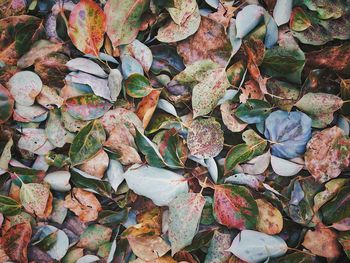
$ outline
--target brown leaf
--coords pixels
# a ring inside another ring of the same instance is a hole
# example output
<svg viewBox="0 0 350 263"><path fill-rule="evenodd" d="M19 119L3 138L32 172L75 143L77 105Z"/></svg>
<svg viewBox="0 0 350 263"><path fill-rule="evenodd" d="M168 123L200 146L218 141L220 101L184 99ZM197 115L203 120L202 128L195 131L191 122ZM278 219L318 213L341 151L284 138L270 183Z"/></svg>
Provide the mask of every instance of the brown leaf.
<svg viewBox="0 0 350 263"><path fill-rule="evenodd" d="M27 257L27 249L32 233L31 225L25 221L24 223L17 224L13 226L4 234L3 239L3 246L4 250L11 260L22 263L28 262Z"/></svg>
<svg viewBox="0 0 350 263"><path fill-rule="evenodd" d="M125 124L121 123L115 123L112 131L111 129L110 135L104 145L110 149L118 154L119 160L123 165L130 165L136 163L142 163L141 159L137 151L136 145L134 141L134 138L130 131Z"/></svg>
<svg viewBox="0 0 350 263"><path fill-rule="evenodd" d="M66 196L65 201L65 207L66 207L72 211L78 216L81 221L86 222L92 221L96 220L98 216L98 212L102 210L101 204L100 203L97 199L93 193L84 190L80 188L73 188L72 192Z"/></svg>
<svg viewBox="0 0 350 263"><path fill-rule="evenodd" d="M305 71L308 72L312 69L317 68L329 68L334 70L338 72L344 73L348 76L350 76L350 63L349 65L350 57L350 43L346 43L339 46L327 47L323 49L306 53L306 58Z"/></svg>
<svg viewBox="0 0 350 263"><path fill-rule="evenodd" d="M336 258L340 255L341 249L340 251L340 246L337 240L337 236L336 232L319 224L314 231L308 230L304 238L302 245L313 253L320 256L328 258Z"/></svg>
<svg viewBox="0 0 350 263"><path fill-rule="evenodd" d="M79 169L89 174L98 178L102 178L108 166L109 162L109 158L107 153L102 149L94 156L94 157L86 162L79 166Z"/></svg>
<svg viewBox="0 0 350 263"><path fill-rule="evenodd" d="M170 247L161 237L157 236L150 236L140 237L128 236L127 238L129 242L129 244L135 255L142 259L147 261L154 260L166 254L170 249Z"/></svg>
<svg viewBox="0 0 350 263"><path fill-rule="evenodd" d="M261 90L259 86L256 81L250 80L246 82L245 82L244 86L241 89L242 93L239 97L241 103L246 103L247 101L247 99L263 99L264 97L264 95Z"/></svg>
<svg viewBox="0 0 350 263"><path fill-rule="evenodd" d="M211 19L216 21L221 24L227 29L230 23L231 18L233 17L234 13L237 9L237 7L229 6L230 5L226 6L219 1L219 4L217 12L211 13L207 16Z"/></svg>
<svg viewBox="0 0 350 263"><path fill-rule="evenodd" d="M227 36L225 32L225 28L219 23L206 17L202 17L201 23L199 28L197 32L193 35L178 44L177 49L178 53L183 57L184 63L188 65L192 64L197 61L202 60L210 59L215 62L224 67L225 67L229 60L231 56L232 48Z"/></svg>
<svg viewBox="0 0 350 263"><path fill-rule="evenodd" d="M307 145L307 149L305 155L305 163L306 167L313 177L320 182L324 182L334 178L338 177L341 172L343 168L348 167L350 163L350 139L344 135L343 130L335 126L315 133Z"/></svg>
<svg viewBox="0 0 350 263"><path fill-rule="evenodd" d="M153 90L150 94L142 98L141 102L139 103L137 108L136 115L142 120L143 124L143 128L146 128L148 125L155 110L158 103L159 98L161 91L157 90Z"/></svg>

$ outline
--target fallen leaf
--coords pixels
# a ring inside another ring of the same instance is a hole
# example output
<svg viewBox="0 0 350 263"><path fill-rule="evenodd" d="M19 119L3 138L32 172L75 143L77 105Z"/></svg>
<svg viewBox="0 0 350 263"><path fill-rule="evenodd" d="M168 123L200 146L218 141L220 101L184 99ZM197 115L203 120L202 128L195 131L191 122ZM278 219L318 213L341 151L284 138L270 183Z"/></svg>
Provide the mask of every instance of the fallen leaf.
<svg viewBox="0 0 350 263"><path fill-rule="evenodd" d="M317 225L315 230L308 230L304 238L302 245L313 253L320 256L332 259L333 258L337 258L340 254L340 247L337 241L337 236L336 232L321 225Z"/></svg>
<svg viewBox="0 0 350 263"><path fill-rule="evenodd" d="M101 48L103 43L105 30L106 30L106 16L98 4L91 0L83 0L78 3L73 9L69 17L68 33L73 43L78 49L84 53L93 55L98 56L99 49Z"/></svg>
<svg viewBox="0 0 350 263"><path fill-rule="evenodd" d="M258 199L254 201L256 201L259 212L259 216L257 222L256 229L260 232L262 232L266 234L273 235L277 234L281 232L283 227L283 220L282 215L278 209L276 208L270 203L263 199Z"/></svg>
<svg viewBox="0 0 350 263"><path fill-rule="evenodd" d="M65 207L72 211L78 216L80 220L84 222L88 222L96 220L98 216L98 212L102 210L102 209L101 205L97 199L94 195L94 194L81 189L82 188L73 188L71 193L66 196L65 201Z"/></svg>

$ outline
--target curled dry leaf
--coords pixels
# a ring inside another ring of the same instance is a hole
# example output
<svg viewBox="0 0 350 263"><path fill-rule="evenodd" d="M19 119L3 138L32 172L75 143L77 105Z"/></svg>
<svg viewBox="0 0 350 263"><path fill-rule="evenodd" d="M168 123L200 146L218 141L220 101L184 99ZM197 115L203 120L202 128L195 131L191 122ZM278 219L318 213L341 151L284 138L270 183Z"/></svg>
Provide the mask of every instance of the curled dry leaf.
<svg viewBox="0 0 350 263"><path fill-rule="evenodd" d="M84 222L88 222L96 220L98 216L99 211L103 210L102 209L101 205L93 193L89 192L86 191L80 188L73 188L71 192L66 196L65 201L65 207L72 211L78 216L80 220Z"/></svg>
<svg viewBox="0 0 350 263"><path fill-rule="evenodd" d="M199 158L209 158L217 156L223 148L224 139L222 129L221 131L220 123L216 122L214 118L209 118L207 119L197 119L192 122L188 132L187 143L189 149L191 154Z"/></svg>
<svg viewBox="0 0 350 263"><path fill-rule="evenodd" d="M324 182L334 178L338 177L341 172L344 168L349 166L350 162L350 153L349 149L350 145L350 139L346 136L344 134L343 130L335 126L315 133L309 142L307 146L307 150L305 154L305 163L306 167L313 177L320 182Z"/></svg>

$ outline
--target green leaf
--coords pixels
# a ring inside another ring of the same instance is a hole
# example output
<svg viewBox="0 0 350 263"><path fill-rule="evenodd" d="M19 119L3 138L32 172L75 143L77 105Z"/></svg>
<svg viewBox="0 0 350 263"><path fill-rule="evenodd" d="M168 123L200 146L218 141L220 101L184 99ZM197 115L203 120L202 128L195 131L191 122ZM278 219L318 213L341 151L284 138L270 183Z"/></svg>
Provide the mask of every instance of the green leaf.
<svg viewBox="0 0 350 263"><path fill-rule="evenodd" d="M169 240L171 244L172 256L183 248L191 244L194 237L197 231L202 211L205 204L205 198L201 194L191 193L184 193L177 196L169 205Z"/></svg>
<svg viewBox="0 0 350 263"><path fill-rule="evenodd" d="M227 154L225 160L225 174L229 173L230 172L240 163L250 160L254 155L254 149L246 144L240 144L233 146Z"/></svg>
<svg viewBox="0 0 350 263"><path fill-rule="evenodd" d="M96 119L102 116L111 108L112 104L101 98L93 94L84 95L70 98L65 101L65 103L68 113L74 118L78 120L91 120Z"/></svg>
<svg viewBox="0 0 350 263"><path fill-rule="evenodd" d="M163 135L159 144L159 151L163 158L166 165L170 168L176 169L185 167L184 166L187 158L187 149L184 144L182 138L178 135L176 130L173 128L161 134L162 135Z"/></svg>
<svg viewBox="0 0 350 263"><path fill-rule="evenodd" d="M5 216L13 216L19 214L21 211L21 204L20 204L15 200L11 198L6 196L0 195L0 213L1 213Z"/></svg>
<svg viewBox="0 0 350 263"><path fill-rule="evenodd" d="M248 99L246 103L240 105L237 109L235 113L236 118L237 117L241 120L249 124L259 123L264 121L268 116L272 110L271 105L267 102L262 100L252 99Z"/></svg>
<svg viewBox="0 0 350 263"><path fill-rule="evenodd" d="M250 192L247 188L243 186L233 185L219 185L215 187L213 208L215 217L217 222L231 229L233 228L241 230L246 229L255 229L256 227L258 214L259 214L257 205L253 197Z"/></svg>
<svg viewBox="0 0 350 263"><path fill-rule="evenodd" d="M137 129L136 130L136 134L135 141L140 151L145 155L146 161L147 161L149 165L156 167L164 167L165 163L163 158L159 152L155 144L151 141Z"/></svg>
<svg viewBox="0 0 350 263"><path fill-rule="evenodd" d="M46 251L51 249L55 244L57 240L57 238L58 232L56 231L46 236L42 239L32 244L38 246L41 250Z"/></svg>
<svg viewBox="0 0 350 263"><path fill-rule="evenodd" d="M252 147L252 149L254 152L254 156L262 155L267 145L267 141L259 136L254 130L250 129L245 131L242 134L242 138L246 143L248 146Z"/></svg>
<svg viewBox="0 0 350 263"><path fill-rule="evenodd" d="M143 13L149 6L149 0L109 0L104 8L104 13L106 14L107 26L107 33L111 41L114 48L118 47L119 45L128 44L132 42L136 37L138 33L141 23L141 17Z"/></svg>
<svg viewBox="0 0 350 263"><path fill-rule="evenodd" d="M82 247L89 250L94 251L98 249L100 245L101 245L106 242L110 241L111 235L113 230L109 228L98 224L94 224L89 226L88 226L82 234L81 234L79 243L77 245L78 247Z"/></svg>
<svg viewBox="0 0 350 263"><path fill-rule="evenodd" d="M311 26L311 22L310 20L304 11L301 7L295 7L292 12L290 19L290 28L295 31L303 31L310 27Z"/></svg>
<svg viewBox="0 0 350 263"><path fill-rule="evenodd" d="M98 218L98 223L103 224L101 225L106 225L111 227L114 226L114 227L126 221L128 214L128 210L126 209L125 209L118 211L104 210L99 213Z"/></svg>
<svg viewBox="0 0 350 263"><path fill-rule="evenodd" d="M79 164L83 163L88 160L92 158L102 147L106 139L106 135L103 127L99 121L96 120L91 122L81 129L74 139L72 143L69 151L69 155L71 162L73 166Z"/></svg>
<svg viewBox="0 0 350 263"><path fill-rule="evenodd" d="M11 116L13 112L14 102L14 100L11 94L10 93L4 86L0 84L0 124L6 122Z"/></svg>
<svg viewBox="0 0 350 263"><path fill-rule="evenodd" d="M140 74L136 73L135 73L133 74L132 74L126 79L125 84L126 91L128 95L134 98L141 98L147 96L153 89L151 86L151 84L147 78Z"/></svg>
<svg viewBox="0 0 350 263"><path fill-rule="evenodd" d="M111 191L112 193L111 185L106 181L101 180L97 180L90 178L85 177L80 174L77 169L73 168L72 170L71 168L71 180L73 184L77 187L94 190L95 191L102 196L111 197Z"/></svg>
<svg viewBox="0 0 350 263"><path fill-rule="evenodd" d="M268 75L272 77L280 77L295 83L301 84L301 73L304 67L305 61L305 56L303 52L299 49L295 49L287 47L278 46L266 50L265 56L262 64L262 68L264 72Z"/></svg>
<svg viewBox="0 0 350 263"><path fill-rule="evenodd" d="M336 197L322 206L321 210L323 218L323 222L328 225L339 221L345 218L350 217L350 186L346 186L341 188L341 189L336 196Z"/></svg>

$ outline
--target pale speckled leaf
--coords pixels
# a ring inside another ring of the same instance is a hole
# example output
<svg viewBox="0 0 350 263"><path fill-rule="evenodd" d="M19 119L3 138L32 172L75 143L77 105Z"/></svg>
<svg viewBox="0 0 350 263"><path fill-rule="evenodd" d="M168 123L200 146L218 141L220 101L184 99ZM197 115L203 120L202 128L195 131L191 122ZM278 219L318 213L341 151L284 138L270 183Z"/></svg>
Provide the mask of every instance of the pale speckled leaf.
<svg viewBox="0 0 350 263"><path fill-rule="evenodd" d="M172 256L186 246L191 244L194 236L196 234L202 211L205 204L205 198L201 194L191 193L184 193L177 196L169 205L169 239L171 244Z"/></svg>
<svg viewBox="0 0 350 263"><path fill-rule="evenodd" d="M171 21L167 24L159 29L157 37L157 39L161 42L169 43L176 42L183 40L194 34L198 29L200 25L201 19L201 17L199 13L198 6L195 11L189 16L183 24L179 25L177 24L173 21Z"/></svg>
<svg viewBox="0 0 350 263"><path fill-rule="evenodd" d="M45 132L48 139L54 146L59 147L63 147L69 138L69 132L65 129L61 120L61 115L59 110L57 109L53 109L55 110L50 111L49 117L46 123Z"/></svg>
<svg viewBox="0 0 350 263"><path fill-rule="evenodd" d="M189 128L187 140L188 147L192 155L199 158L209 158L217 156L223 148L224 139L223 132L219 123L213 118L209 118L207 119L197 119L192 122Z"/></svg>
<svg viewBox="0 0 350 263"><path fill-rule="evenodd" d="M175 23L179 25L185 22L188 17L195 11L197 7L197 3L196 0L176 0L174 3L174 7L171 7L167 8L168 11L172 19Z"/></svg>
<svg viewBox="0 0 350 263"><path fill-rule="evenodd" d="M122 82L123 78L122 75L118 69L111 69L111 70L108 77L108 87L110 91L110 96L112 101L116 101L116 100L120 93L122 89Z"/></svg>
<svg viewBox="0 0 350 263"><path fill-rule="evenodd" d="M46 208L50 193L49 187L46 185L41 184L37 183L33 183L25 184L23 183L20 190L20 197L21 203L25 209L29 212L34 214L37 216L43 216Z"/></svg>
<svg viewBox="0 0 350 263"><path fill-rule="evenodd" d="M218 102L224 95L226 90L230 85L227 78L225 70L221 68L217 68L219 69L209 70L206 75L200 83L194 86L192 93L192 102L194 117L202 116L211 112L216 106Z"/></svg>
<svg viewBox="0 0 350 263"><path fill-rule="evenodd" d="M231 244L232 238L231 239L231 234L227 232L221 232L217 230L216 230L211 241L209 246L207 255L206 255L204 263L218 263L227 262L231 256L231 254L228 250Z"/></svg>
<svg viewBox="0 0 350 263"><path fill-rule="evenodd" d="M107 20L107 33L112 43L113 47L118 47L119 45L128 44L132 42L136 38L141 22L141 16L144 11L149 5L149 0L108 0L104 8Z"/></svg>
<svg viewBox="0 0 350 263"><path fill-rule="evenodd" d="M148 72L151 67L153 60L153 56L151 51L148 46L147 46L138 40L136 38L134 41L122 48L122 54L127 54L131 56L139 62L142 66L145 72Z"/></svg>

